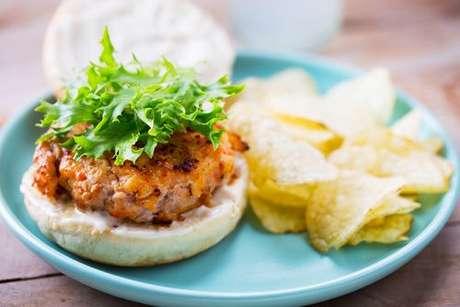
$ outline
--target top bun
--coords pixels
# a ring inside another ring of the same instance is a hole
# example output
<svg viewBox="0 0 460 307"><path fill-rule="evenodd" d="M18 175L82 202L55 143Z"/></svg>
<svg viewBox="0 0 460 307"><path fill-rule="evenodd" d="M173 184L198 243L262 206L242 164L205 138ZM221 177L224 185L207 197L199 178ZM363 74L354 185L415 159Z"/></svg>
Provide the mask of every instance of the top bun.
<svg viewBox="0 0 460 307"><path fill-rule="evenodd" d="M179 66L194 67L197 71L201 81L209 81L230 73L235 54L233 47L227 33L204 12L187 0L139 0L135 1L117 0L63 0L60 5L50 23L45 39L43 55L44 69L48 81L56 93L76 77L86 66L91 61L97 61L100 49L99 39L104 27L108 25L113 43L117 46L116 55L119 60L124 63L131 61L133 52L141 61L154 61L164 56Z"/></svg>

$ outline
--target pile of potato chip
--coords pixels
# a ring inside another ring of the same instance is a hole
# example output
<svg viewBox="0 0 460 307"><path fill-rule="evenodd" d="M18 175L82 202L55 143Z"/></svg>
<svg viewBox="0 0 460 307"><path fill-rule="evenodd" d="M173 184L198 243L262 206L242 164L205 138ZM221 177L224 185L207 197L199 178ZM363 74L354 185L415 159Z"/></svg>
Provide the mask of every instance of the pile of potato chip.
<svg viewBox="0 0 460 307"><path fill-rule="evenodd" d="M277 74L269 79L249 79L245 81L246 90L229 108L229 128L240 134L250 147L246 155L251 175L249 194L251 207L263 226L270 232L279 233L307 231L310 243L321 252L363 242L392 243L407 240L413 218L411 212L421 206L416 200L419 193L442 193L448 191L453 168L450 162L438 155L444 145L438 137L419 139L422 122L422 113L415 108L390 127L386 126L392 114L395 101L395 91L388 72L382 69L376 69L359 78L343 82L333 87L324 96L318 94L314 80L304 70L290 69Z"/></svg>

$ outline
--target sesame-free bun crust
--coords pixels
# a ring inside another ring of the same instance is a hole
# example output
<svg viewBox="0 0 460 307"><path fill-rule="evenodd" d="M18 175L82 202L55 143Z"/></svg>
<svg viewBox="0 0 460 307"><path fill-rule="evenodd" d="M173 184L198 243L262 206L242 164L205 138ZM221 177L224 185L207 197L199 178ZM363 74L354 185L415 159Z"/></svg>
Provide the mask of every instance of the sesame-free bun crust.
<svg viewBox="0 0 460 307"><path fill-rule="evenodd" d="M24 195L26 207L30 215L36 222L42 233L65 249L82 257L103 263L120 266L149 266L172 262L187 258L207 249L220 241L234 229L241 217L246 205L246 190L248 178L248 171L246 163L242 157L238 157L236 166L239 177L232 182L219 188L214 195L212 207L201 206L188 212L183 221L179 222L174 222L169 226L137 225L117 221L106 214L81 212L72 204L52 203L32 186L33 167L26 172L23 178L21 189Z"/></svg>
<svg viewBox="0 0 460 307"><path fill-rule="evenodd" d="M204 81L213 81L225 74L230 74L235 54L235 50L227 33L204 11L187 0L138 0L134 1L122 0L63 0L56 11L48 27L43 48L43 61L46 78L56 94L62 93L62 87L74 80L91 61L97 61L101 50L99 43L104 26L108 26L116 52L115 56L123 63L131 62L133 52L141 62L151 62L165 56L179 66L193 67L197 70L199 78Z"/></svg>

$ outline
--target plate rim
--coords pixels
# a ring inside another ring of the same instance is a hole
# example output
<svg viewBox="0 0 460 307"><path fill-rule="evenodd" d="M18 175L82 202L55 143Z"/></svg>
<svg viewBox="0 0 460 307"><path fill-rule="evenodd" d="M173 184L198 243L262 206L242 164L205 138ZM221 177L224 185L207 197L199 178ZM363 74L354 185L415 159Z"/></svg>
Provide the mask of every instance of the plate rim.
<svg viewBox="0 0 460 307"><path fill-rule="evenodd" d="M412 108L417 107L422 110L423 118L440 133L440 137L444 140L446 148L449 148L449 159L454 165L455 173L451 180L451 186L449 191L445 193L447 205L441 207L429 224L419 234L393 253L366 267L343 276L327 281L307 286L276 290L243 292L239 291L231 292L192 290L145 283L95 268L66 255L45 243L26 228L24 224L15 216L8 206L2 189L0 186L0 214L8 227L22 243L31 249L43 259L72 277L84 283L86 279L103 280L110 284L105 287L92 286L108 293L107 287L129 287L133 293L137 291L148 291L152 294L165 295L174 295L178 299L226 299L249 300L281 298L286 300L300 296L314 295L314 291L334 291L338 293L336 296L326 295L330 298L344 294L367 285L387 275L409 261L431 242L443 228L455 208L458 197L459 177L459 164L457 151L450 135L442 126L429 108L398 89L397 96L406 102ZM252 50L238 50L237 56L245 58L261 58L269 60L280 60L295 63L306 63L323 67L327 69L338 70L352 77L364 71L345 64L341 64L331 59L315 55L272 52ZM10 134L19 121L31 111L40 99L36 99L30 104L24 107L8 120L1 132L0 139L0 155L2 155L5 145L6 136Z"/></svg>

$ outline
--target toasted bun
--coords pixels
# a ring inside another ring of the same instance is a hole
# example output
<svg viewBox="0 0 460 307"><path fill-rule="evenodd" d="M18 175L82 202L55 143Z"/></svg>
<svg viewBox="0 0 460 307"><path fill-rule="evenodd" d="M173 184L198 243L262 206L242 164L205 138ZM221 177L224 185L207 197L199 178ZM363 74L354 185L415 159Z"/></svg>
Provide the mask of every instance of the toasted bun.
<svg viewBox="0 0 460 307"><path fill-rule="evenodd" d="M141 61L155 61L164 55L179 66L195 67L202 81L209 81L230 73L234 58L235 52L228 35L212 18L199 8L186 0L139 0L135 1L119 0L63 0L50 23L45 38L43 54L44 71L49 83L57 93L67 83L73 80L90 61L97 61L100 51L99 42L104 25L109 27L111 38L116 49L116 57L124 63L131 61L133 52Z"/></svg>
<svg viewBox="0 0 460 307"><path fill-rule="evenodd" d="M233 230L241 217L246 205L246 190L248 178L248 171L246 163L243 158L238 157L236 165L239 177L230 184L225 185L217 190L212 201L213 207L202 206L187 213L184 221L174 222L169 226L137 225L122 223L105 214L80 212L73 204L53 204L37 190L32 185L32 168L24 175L21 190L24 194L26 207L30 215L37 223L42 233L62 247L82 257L103 263L121 266L148 266L177 261L194 255L209 248L217 243Z"/></svg>

